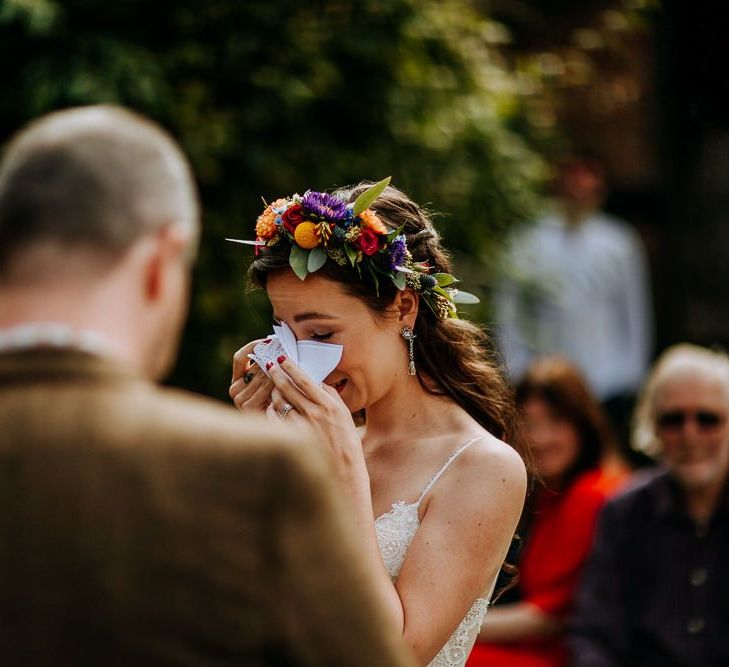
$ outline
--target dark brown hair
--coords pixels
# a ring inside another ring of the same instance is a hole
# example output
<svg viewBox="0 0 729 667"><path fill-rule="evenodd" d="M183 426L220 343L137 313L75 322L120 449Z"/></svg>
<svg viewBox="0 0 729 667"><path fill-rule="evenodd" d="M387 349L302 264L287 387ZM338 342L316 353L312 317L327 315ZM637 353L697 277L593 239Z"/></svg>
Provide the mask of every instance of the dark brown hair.
<svg viewBox="0 0 729 667"><path fill-rule="evenodd" d="M415 328L415 357L418 379L425 390L433 394L450 397L493 435L508 442L526 458L518 434L513 394L505 380L493 348L485 331L470 322L458 319L439 320L421 298ZM394 229L402 226L408 247L415 261L428 262L435 272L451 273L451 262L428 213L395 187L388 187L371 207L389 228ZM389 281L381 281L378 296L372 282L359 276L349 267L341 267L330 261L320 270L322 275L343 284L348 293L361 299L376 313L384 313L394 300L398 289ZM264 250L252 264L249 275L253 284L265 288L268 273L288 268L288 246L281 251L275 246ZM372 184L364 182L352 187L339 189L333 193L346 202L352 202Z"/></svg>
<svg viewBox="0 0 729 667"><path fill-rule="evenodd" d="M565 476L565 483L569 484L580 473L598 467L604 454L616 445L613 434L603 410L589 389L581 373L568 361L559 357L546 357L533 362L516 388L516 397L517 405L520 409L529 400L536 399L544 402L556 416L571 423L577 432L580 445L580 452L577 459Z"/></svg>

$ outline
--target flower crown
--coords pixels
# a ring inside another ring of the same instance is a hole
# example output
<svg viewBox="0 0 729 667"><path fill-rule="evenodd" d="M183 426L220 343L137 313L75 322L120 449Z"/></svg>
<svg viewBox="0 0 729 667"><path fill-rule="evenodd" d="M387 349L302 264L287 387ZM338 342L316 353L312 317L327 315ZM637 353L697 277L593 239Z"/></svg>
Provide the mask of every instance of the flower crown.
<svg viewBox="0 0 729 667"><path fill-rule="evenodd" d="M354 203L348 204L337 197L327 193L307 191L303 196L296 194L288 198L281 198L268 205L256 221L256 241L232 239L225 240L255 245L257 257L263 248L285 244L290 245L289 264L300 280L323 267L329 259L341 266L351 265L362 279L366 273L372 279L378 297L380 280L389 279L400 290L410 288L418 292L439 319L458 318L456 303L479 303L475 296L451 287L459 281L448 273L432 273L428 262L415 262L410 254L402 227L391 231L370 207L390 183L390 176L372 186L358 196Z"/></svg>

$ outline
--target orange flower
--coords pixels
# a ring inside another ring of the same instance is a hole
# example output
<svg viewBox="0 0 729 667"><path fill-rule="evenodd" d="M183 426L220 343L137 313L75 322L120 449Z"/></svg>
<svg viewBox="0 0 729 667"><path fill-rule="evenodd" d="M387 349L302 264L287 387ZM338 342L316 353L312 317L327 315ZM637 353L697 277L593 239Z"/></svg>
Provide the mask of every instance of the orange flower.
<svg viewBox="0 0 729 667"><path fill-rule="evenodd" d="M280 198L270 204L269 208L275 209L279 209L285 204L289 201L285 198Z"/></svg>
<svg viewBox="0 0 729 667"><path fill-rule="evenodd" d="M278 214L274 209L279 208L286 204L287 200L283 198L279 198L271 204L267 206L263 213L257 218L256 229L257 236L265 240L271 239L277 234L278 230L275 220Z"/></svg>
<svg viewBox="0 0 729 667"><path fill-rule="evenodd" d="M301 223L295 228L294 237L296 242L301 248L309 250L319 246L321 241L317 231L317 224L307 221Z"/></svg>
<svg viewBox="0 0 729 667"><path fill-rule="evenodd" d="M388 229L379 218L374 211L370 209L365 209L359 216L363 228L367 228L370 229L377 234L388 234Z"/></svg>
<svg viewBox="0 0 729 667"><path fill-rule="evenodd" d="M272 206L268 206L260 216L258 217L256 225L256 233L258 237L266 240L275 236L278 230L275 220L277 214L273 211Z"/></svg>

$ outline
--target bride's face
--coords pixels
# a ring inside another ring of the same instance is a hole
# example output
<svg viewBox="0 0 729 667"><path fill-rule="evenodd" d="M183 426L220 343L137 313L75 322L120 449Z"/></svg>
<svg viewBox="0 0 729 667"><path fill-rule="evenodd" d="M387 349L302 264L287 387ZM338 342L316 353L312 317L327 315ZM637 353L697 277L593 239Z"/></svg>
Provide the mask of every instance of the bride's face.
<svg viewBox="0 0 729 667"><path fill-rule="evenodd" d="M407 375L407 348L400 336L402 325L396 309L386 315L376 314L359 298L346 294L343 285L322 276L310 275L303 282L288 270L271 273L267 279L267 292L272 305L275 318L288 324L294 332L298 340L313 340L343 345L343 356L337 368L325 379L325 383L336 389L351 412L366 408L383 398L400 376Z"/></svg>

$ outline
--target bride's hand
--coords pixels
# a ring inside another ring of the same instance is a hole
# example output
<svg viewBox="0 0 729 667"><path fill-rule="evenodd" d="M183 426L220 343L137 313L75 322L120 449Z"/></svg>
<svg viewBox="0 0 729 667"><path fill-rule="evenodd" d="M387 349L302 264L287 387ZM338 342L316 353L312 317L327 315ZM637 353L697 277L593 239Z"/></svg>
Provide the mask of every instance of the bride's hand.
<svg viewBox="0 0 729 667"><path fill-rule="evenodd" d="M273 365L267 370L275 386L267 413L277 415L293 426L306 425L326 444L342 476L349 479L355 471L362 473L364 467L364 458L360 440L351 413L335 389L325 384L317 385L298 367L286 357L279 366Z"/></svg>
<svg viewBox="0 0 729 667"><path fill-rule="evenodd" d="M251 342L238 350L233 357L233 372L229 394L235 405L241 411L253 410L258 411L265 411L269 404L271 395L274 385L266 375L248 356L259 343L264 342L262 338Z"/></svg>

